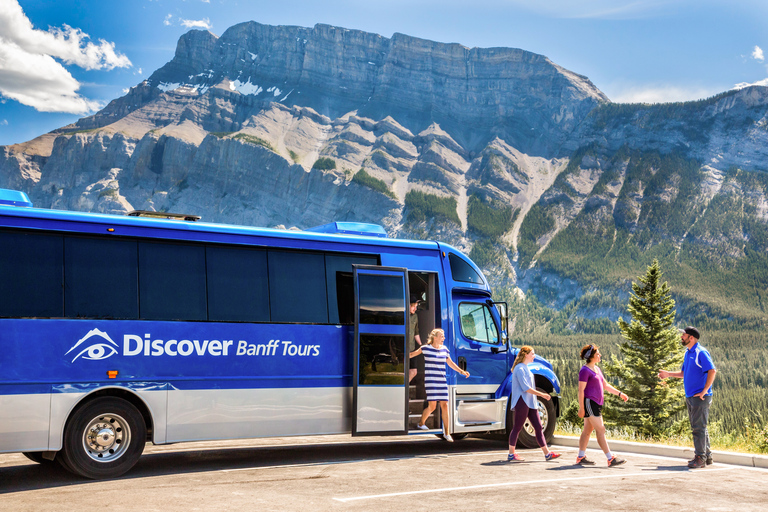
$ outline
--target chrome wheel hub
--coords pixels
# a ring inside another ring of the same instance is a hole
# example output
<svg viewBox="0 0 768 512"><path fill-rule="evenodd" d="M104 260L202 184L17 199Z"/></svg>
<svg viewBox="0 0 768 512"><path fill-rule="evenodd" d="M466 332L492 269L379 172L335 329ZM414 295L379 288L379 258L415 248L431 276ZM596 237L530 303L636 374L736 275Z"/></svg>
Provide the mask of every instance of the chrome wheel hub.
<svg viewBox="0 0 768 512"><path fill-rule="evenodd" d="M105 414L92 419L88 424L83 433L83 444L85 451L92 460L100 462L111 462L122 456L130 444L130 429L125 419L115 414Z"/></svg>

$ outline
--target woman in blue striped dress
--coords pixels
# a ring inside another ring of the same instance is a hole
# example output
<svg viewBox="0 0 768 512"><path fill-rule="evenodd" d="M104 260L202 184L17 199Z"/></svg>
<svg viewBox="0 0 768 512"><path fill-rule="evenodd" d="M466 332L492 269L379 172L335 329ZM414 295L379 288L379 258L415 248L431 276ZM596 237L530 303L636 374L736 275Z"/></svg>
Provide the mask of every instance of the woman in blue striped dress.
<svg viewBox="0 0 768 512"><path fill-rule="evenodd" d="M425 384L428 406L423 412L418 425L418 429L429 430L425 423L439 401L444 425L444 438L451 443L453 440L448 431L446 422L448 418L448 391L445 367L446 363L453 369L465 377L469 377L469 372L461 369L451 359L448 349L443 344L445 337L443 329L435 329L430 332L427 343L409 354L410 359L423 353L425 357Z"/></svg>

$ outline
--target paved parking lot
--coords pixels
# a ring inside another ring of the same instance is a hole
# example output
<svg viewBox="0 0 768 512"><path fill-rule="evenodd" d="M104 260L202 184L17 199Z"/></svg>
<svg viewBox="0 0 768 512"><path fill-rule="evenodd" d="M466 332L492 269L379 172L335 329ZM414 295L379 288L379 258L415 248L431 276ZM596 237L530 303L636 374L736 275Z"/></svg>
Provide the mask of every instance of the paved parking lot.
<svg viewBox="0 0 768 512"><path fill-rule="evenodd" d="M590 453L599 464L593 467L574 466L575 448L554 447L564 455L558 461L544 462L540 450L518 450L528 459L523 463L507 463L503 442L472 438L450 444L431 436L384 438L352 438L348 436L328 436L150 446L135 468L119 480L89 481L27 461L21 454L0 454L0 511L78 511L96 509L115 511L276 510L306 511L349 510L401 511L406 510L545 510L549 512L582 509L602 510L657 511L765 511L768 506L768 470L715 463L706 469L688 471L685 460L626 453L627 465L607 469L601 452Z"/></svg>

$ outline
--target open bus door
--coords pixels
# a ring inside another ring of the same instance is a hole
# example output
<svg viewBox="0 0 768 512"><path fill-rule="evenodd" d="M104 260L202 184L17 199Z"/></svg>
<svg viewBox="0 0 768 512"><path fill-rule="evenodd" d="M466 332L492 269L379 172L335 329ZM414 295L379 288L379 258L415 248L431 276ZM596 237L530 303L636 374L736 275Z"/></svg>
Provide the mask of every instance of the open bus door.
<svg viewBox="0 0 768 512"><path fill-rule="evenodd" d="M406 434L408 429L408 357L406 345L408 330L408 278L407 269L358 265L354 265L355 315L355 348L354 353L352 435Z"/></svg>

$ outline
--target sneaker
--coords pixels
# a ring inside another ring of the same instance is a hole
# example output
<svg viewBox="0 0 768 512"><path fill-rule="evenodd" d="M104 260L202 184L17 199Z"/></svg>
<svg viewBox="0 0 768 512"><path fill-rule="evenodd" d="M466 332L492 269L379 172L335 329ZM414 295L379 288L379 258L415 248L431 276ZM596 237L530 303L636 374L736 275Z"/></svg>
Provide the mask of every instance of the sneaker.
<svg viewBox="0 0 768 512"><path fill-rule="evenodd" d="M614 456L609 460L608 461L608 467L612 467L620 465L626 463L626 460Z"/></svg>
<svg viewBox="0 0 768 512"><path fill-rule="evenodd" d="M524 461L525 459L520 456L521 455L515 454L508 454L507 462L514 461Z"/></svg>
<svg viewBox="0 0 768 512"><path fill-rule="evenodd" d="M581 456L583 457L577 457L576 464L577 465L595 465L595 461L589 459L585 456Z"/></svg>
<svg viewBox="0 0 768 512"><path fill-rule="evenodd" d="M688 468L695 469L704 468L706 465L706 458L703 456L697 456L699 455L695 456L693 460L688 463Z"/></svg>
<svg viewBox="0 0 768 512"><path fill-rule="evenodd" d="M417 424L417 428L421 430L429 430L429 426L428 428L425 424Z"/></svg>
<svg viewBox="0 0 768 512"><path fill-rule="evenodd" d="M711 455L706 457L706 461L705 461L707 466L712 465L713 463L713 459Z"/></svg>
<svg viewBox="0 0 768 512"><path fill-rule="evenodd" d="M545 459L546 461L550 461L558 458L562 455L561 454L554 452L550 452L549 454L545 455Z"/></svg>
<svg viewBox="0 0 768 512"><path fill-rule="evenodd" d="M446 441L449 442L454 442L454 441L451 435L447 433L446 432L443 436Z"/></svg>

